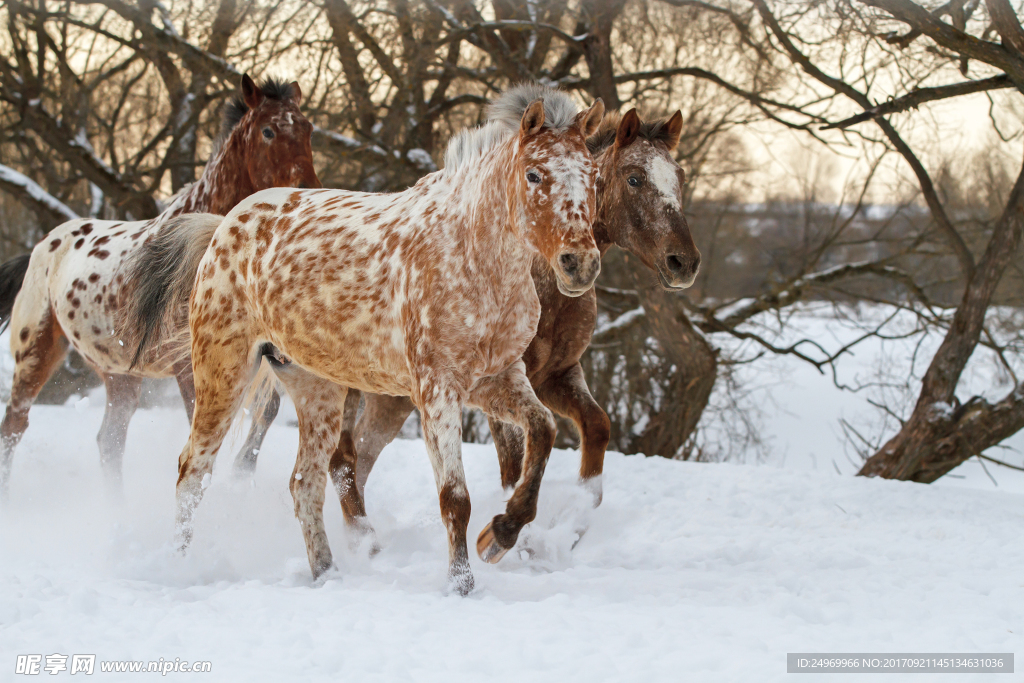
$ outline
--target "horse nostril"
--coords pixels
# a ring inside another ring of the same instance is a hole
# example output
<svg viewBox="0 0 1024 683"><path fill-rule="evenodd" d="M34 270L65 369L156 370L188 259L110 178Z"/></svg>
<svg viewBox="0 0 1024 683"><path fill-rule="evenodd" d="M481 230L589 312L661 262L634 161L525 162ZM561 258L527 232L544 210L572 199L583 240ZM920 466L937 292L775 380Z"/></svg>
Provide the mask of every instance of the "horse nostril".
<svg viewBox="0 0 1024 683"><path fill-rule="evenodd" d="M570 253L563 253L559 258L559 263L565 273L571 276L575 274L579 267L579 258L576 254Z"/></svg>
<svg viewBox="0 0 1024 683"><path fill-rule="evenodd" d="M684 264L682 260L678 255L673 254L668 256L666 260L667 266L670 272L675 273L679 272L684 268Z"/></svg>

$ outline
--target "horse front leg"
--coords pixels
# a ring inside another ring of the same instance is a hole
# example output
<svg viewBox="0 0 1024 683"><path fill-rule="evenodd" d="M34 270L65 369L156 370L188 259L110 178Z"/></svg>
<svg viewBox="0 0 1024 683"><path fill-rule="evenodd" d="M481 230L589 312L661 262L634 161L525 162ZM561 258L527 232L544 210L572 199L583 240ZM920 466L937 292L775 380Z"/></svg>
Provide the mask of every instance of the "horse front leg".
<svg viewBox="0 0 1024 683"><path fill-rule="evenodd" d="M548 378L536 388L537 397L554 412L573 420L580 436L581 461L580 476L581 485L592 494L594 507L599 506L603 497L602 478L604 458L610 437L610 421L604 410L599 406L590 393L580 363L576 364L564 372Z"/></svg>
<svg viewBox="0 0 1024 683"><path fill-rule="evenodd" d="M102 376L106 391L106 403L103 421L97 439L102 467L106 481L108 493L116 497L123 497L122 464L128 426L131 418L138 408L143 380L139 377L103 373Z"/></svg>
<svg viewBox="0 0 1024 683"><path fill-rule="evenodd" d="M506 492L511 493L521 477L524 455L524 440L522 430L513 424L507 424L488 416L489 427L498 457L502 487Z"/></svg>
<svg viewBox="0 0 1024 683"><path fill-rule="evenodd" d="M456 386L439 383L424 382L420 392L421 400L419 405L422 418L424 439L430 459L438 492L441 517L447 529L449 552L448 589L464 596L473 590L475 583L469 564L467 541L467 531L471 508L461 457L462 425L461 421L462 407L461 393Z"/></svg>
<svg viewBox="0 0 1024 683"><path fill-rule="evenodd" d="M470 404L477 406L494 419L519 426L525 434L525 458L522 475L506 507L506 512L495 517L478 536L477 549L480 557L491 564L499 561L514 545L522 528L535 518L542 477L555 440L556 426L553 415L538 399L525 374L525 367L521 359L498 375L482 380L471 393Z"/></svg>

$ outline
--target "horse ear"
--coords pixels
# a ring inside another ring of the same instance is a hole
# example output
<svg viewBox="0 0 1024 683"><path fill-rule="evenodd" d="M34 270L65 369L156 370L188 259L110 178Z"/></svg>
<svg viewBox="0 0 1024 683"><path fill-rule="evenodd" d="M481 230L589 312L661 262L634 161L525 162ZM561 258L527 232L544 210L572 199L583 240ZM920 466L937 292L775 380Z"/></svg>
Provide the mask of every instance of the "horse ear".
<svg viewBox="0 0 1024 683"><path fill-rule="evenodd" d="M289 86L291 90L293 103L297 108L300 104L302 99L302 92L299 84L297 81L293 81Z"/></svg>
<svg viewBox="0 0 1024 683"><path fill-rule="evenodd" d="M527 108L521 120L521 126L520 133L521 137L526 137L535 134L541 130L545 122L544 103L542 99L538 99L531 103Z"/></svg>
<svg viewBox="0 0 1024 683"><path fill-rule="evenodd" d="M633 143L639 134L641 123L637 110L634 108L629 111L620 121L617 127L615 141L616 148L623 148Z"/></svg>
<svg viewBox="0 0 1024 683"><path fill-rule="evenodd" d="M677 146L679 142L682 130L683 122L681 111L677 110L664 126L662 131L661 136L670 151L674 150Z"/></svg>
<svg viewBox="0 0 1024 683"><path fill-rule="evenodd" d="M265 97L264 93L246 73L242 76L241 86L244 102L251 110L257 108L262 102Z"/></svg>
<svg viewBox="0 0 1024 683"><path fill-rule="evenodd" d="M596 132L603 118L605 109L602 98L597 98L593 105L586 110L577 114L575 121L584 137L588 138Z"/></svg>

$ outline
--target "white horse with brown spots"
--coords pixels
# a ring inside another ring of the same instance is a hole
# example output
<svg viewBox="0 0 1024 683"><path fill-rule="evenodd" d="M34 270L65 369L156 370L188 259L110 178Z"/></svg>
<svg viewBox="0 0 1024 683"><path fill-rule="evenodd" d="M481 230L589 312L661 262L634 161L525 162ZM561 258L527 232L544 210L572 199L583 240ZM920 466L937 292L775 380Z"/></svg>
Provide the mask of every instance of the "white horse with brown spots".
<svg viewBox="0 0 1024 683"><path fill-rule="evenodd" d="M449 145L445 170L428 175L403 193L372 194L334 190L303 191L269 190L246 199L222 220L201 263L191 301L190 324L197 403L190 437L179 462L177 530L183 549L193 537L193 515L211 474L214 459L262 356L267 356L294 401L299 417L300 447L290 486L314 578L333 565L322 517L328 462L338 445L347 388L410 397L423 415L423 429L449 542L449 588L465 595L474 585L465 541L471 507L460 456L462 406L475 405L494 418L521 426L526 436L524 473L506 508L481 533L477 548L484 560L495 561L513 546L520 529L534 517L541 478L556 433L552 414L535 396L520 360L536 331L540 308L530 271L534 253L541 253L553 271L560 291L575 297L590 289L600 269L600 255L592 234L597 168L585 142L603 118L601 102L580 113L566 94L536 86L521 86L504 94L491 110L491 123L457 136ZM346 520L357 529L369 530L351 462L340 482Z"/></svg>
<svg viewBox="0 0 1024 683"><path fill-rule="evenodd" d="M247 195L269 187L321 187L313 168L310 141L312 126L297 109L302 96L298 85L269 80L258 87L247 75L242 78L242 95L225 109L223 139L197 182L181 193L161 215L149 221L72 220L55 228L30 253L4 265L2 272L8 280L0 284L15 301L0 301L0 311L10 311L11 347L16 364L10 400L0 430L0 497L6 497L14 450L28 426L28 412L38 392L65 357L70 343L105 381L108 404L97 440L108 485L117 494L121 489L121 465L128 423L137 407L143 378L176 376L190 418L194 401L190 365L161 334L162 330L155 330L146 354L134 357L115 332L115 312L134 296L163 297L164 290L152 287L158 272L183 271L194 277L198 258L190 263L158 262L134 278L126 276L121 266L156 234L170 241L196 242L204 250L211 233L181 232L172 218L189 213L226 213Z"/></svg>

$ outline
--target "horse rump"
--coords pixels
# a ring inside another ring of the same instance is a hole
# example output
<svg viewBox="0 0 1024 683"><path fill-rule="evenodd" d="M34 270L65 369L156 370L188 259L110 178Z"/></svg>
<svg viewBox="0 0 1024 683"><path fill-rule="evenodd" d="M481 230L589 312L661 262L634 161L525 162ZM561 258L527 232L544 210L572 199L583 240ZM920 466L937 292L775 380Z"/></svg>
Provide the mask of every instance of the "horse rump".
<svg viewBox="0 0 1024 683"><path fill-rule="evenodd" d="M223 216L199 213L178 216L171 219L149 240L126 261L124 266L126 295L118 313L117 325L120 336L130 348L134 348L131 367L135 368L150 349L159 346L166 349L168 344L180 345L182 355L188 354L188 305L199 265Z"/></svg>

